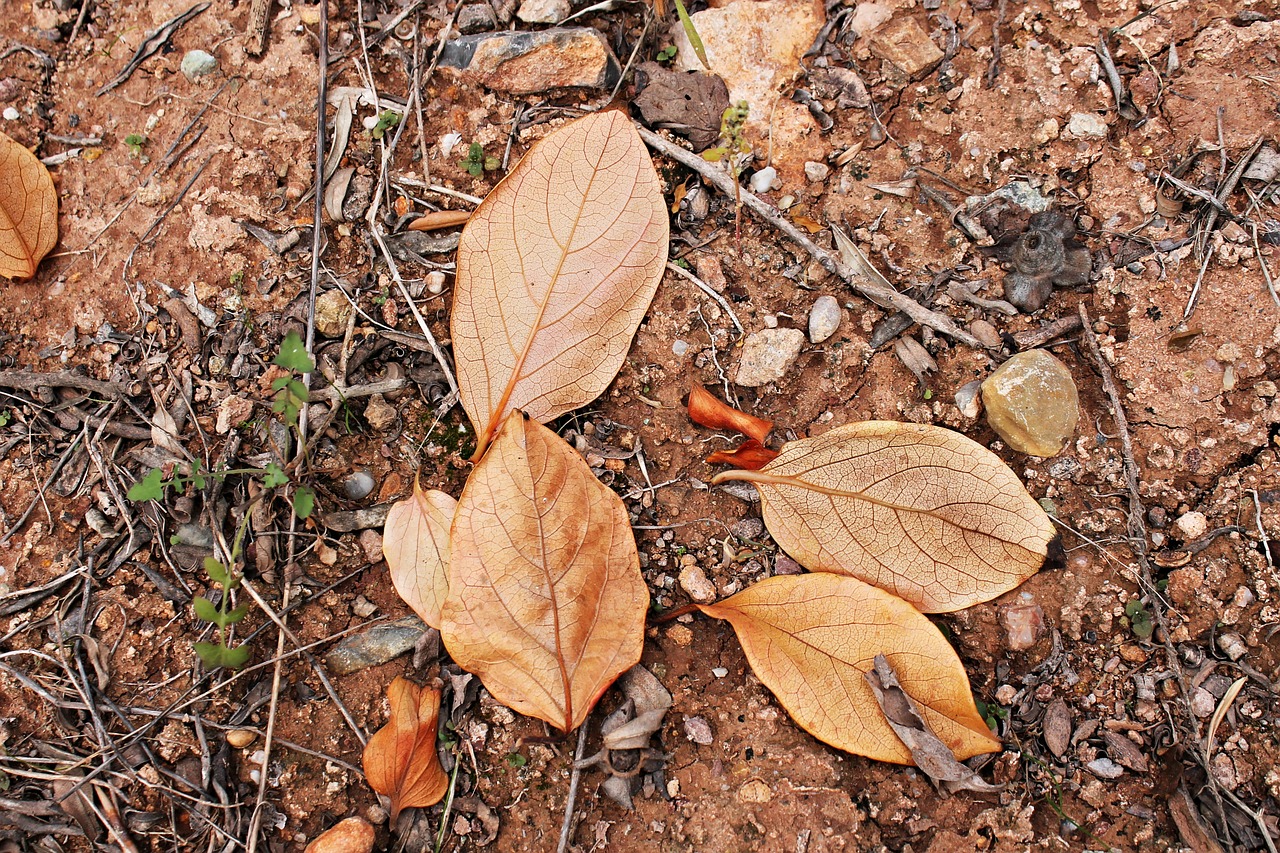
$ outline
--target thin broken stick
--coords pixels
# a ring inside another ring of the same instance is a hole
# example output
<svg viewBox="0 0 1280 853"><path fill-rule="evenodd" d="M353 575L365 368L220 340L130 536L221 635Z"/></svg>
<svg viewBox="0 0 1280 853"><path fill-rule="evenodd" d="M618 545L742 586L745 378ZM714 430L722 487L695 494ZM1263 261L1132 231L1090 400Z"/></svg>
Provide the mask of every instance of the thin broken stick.
<svg viewBox="0 0 1280 853"><path fill-rule="evenodd" d="M649 147L691 169L729 198L734 198L736 189L744 205L763 221L780 231L805 250L829 272L844 280L854 291L878 304L888 304L895 310L903 311L916 322L978 349L986 349L979 340L953 323L948 317L926 308L915 301L893 290L860 277L831 252L817 245L796 227L782 217L776 209L750 192L737 186L736 182L724 169L636 124L636 129Z"/></svg>

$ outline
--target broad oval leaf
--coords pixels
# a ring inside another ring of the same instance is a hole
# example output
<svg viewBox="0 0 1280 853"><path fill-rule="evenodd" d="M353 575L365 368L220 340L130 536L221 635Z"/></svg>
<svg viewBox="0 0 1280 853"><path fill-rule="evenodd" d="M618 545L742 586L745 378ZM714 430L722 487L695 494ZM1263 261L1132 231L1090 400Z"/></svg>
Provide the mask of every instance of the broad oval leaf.
<svg viewBox="0 0 1280 853"><path fill-rule="evenodd" d="M716 476L712 483L739 480L755 483L761 495L763 519L772 536L784 550L809 570L852 575L899 596L925 612L951 612L990 599L1015 587L1042 567L1055 534L1051 521L1014 474L995 454L959 433L935 426L870 420L840 427L817 437L786 443L779 457L758 471L729 471Z"/></svg>
<svg viewBox="0 0 1280 853"><path fill-rule="evenodd" d="M963 665L940 631L909 603L852 577L827 573L770 577L715 605L699 605L704 613L732 624L753 670L800 726L822 741L846 751L879 760L903 764L912 764L911 754L885 718L864 675L873 669L877 653L888 658L904 690L913 698L930 729L961 759L999 750L1001 745L978 714Z"/></svg>
<svg viewBox="0 0 1280 853"><path fill-rule="evenodd" d="M441 607L448 593L448 570L450 555L449 533L457 505L455 498L439 490L422 490L416 480L413 495L393 505L388 513L383 534L383 554L388 564L393 584L398 594L427 625L437 629L441 628Z"/></svg>
<svg viewBox="0 0 1280 853"><path fill-rule="evenodd" d="M594 400L615 376L661 279L668 250L669 226L661 186L644 144L625 115L613 110L580 118L542 138L472 214L460 240L451 328L462 403L477 433L476 461L480 458L510 411L519 408L543 423Z"/></svg>
<svg viewBox="0 0 1280 853"><path fill-rule="evenodd" d="M56 245L58 234L57 207L57 193L51 176L46 168L34 154L4 133L0 131L0 276L21 279L33 276L40 261Z"/></svg>
<svg viewBox="0 0 1280 853"><path fill-rule="evenodd" d="M389 686L387 692L390 711L387 723L370 738L363 752L362 763L370 788L391 799L390 821L393 826L401 810L406 808L430 806L441 800L448 786L448 778L440 764L436 747L440 691L431 687L421 687L402 677L396 677Z"/></svg>
<svg viewBox="0 0 1280 853"><path fill-rule="evenodd" d="M458 665L479 676L493 696L513 709L570 732L582 723L605 688L640 659L648 595L626 509L618 496L598 481L576 451L551 431L517 410L508 417L492 446L470 476L459 501L452 530L448 597L443 605L441 634L448 650Z"/></svg>

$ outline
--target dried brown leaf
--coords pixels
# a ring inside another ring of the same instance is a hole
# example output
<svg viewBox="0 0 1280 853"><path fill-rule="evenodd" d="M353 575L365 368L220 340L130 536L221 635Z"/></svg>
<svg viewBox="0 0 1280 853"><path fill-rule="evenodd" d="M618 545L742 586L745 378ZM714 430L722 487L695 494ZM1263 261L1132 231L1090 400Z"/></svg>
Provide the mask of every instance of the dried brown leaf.
<svg viewBox="0 0 1280 853"><path fill-rule="evenodd" d="M363 766L370 788L391 799L390 819L393 826L403 808L432 806L443 797L448 785L448 778L441 767L436 749L437 728L441 691L431 687L421 687L402 677L395 677L387 691L390 713L387 723L370 738L363 752Z"/></svg>
<svg viewBox="0 0 1280 853"><path fill-rule="evenodd" d="M515 710L543 720L566 732L580 725L605 689L640 658L648 595L626 509L616 494L599 482L577 452L554 433L518 410L508 417L490 449L471 474L458 505L451 536L450 589L442 611L442 634L447 649L459 665L479 676L494 697Z"/></svg>
<svg viewBox="0 0 1280 853"><path fill-rule="evenodd" d="M1049 518L1009 468L990 451L958 433L931 425L870 421L838 427L818 437L787 443L778 458L758 471L728 471L714 477L713 485L736 479L753 483L760 493L764 523L780 546L809 570L852 575L898 595L925 612L951 612L995 597L1020 584L1042 566L1055 533Z"/></svg>
<svg viewBox="0 0 1280 853"><path fill-rule="evenodd" d="M436 230L463 225L471 218L471 211L451 210L443 210L428 213L410 222L406 229L412 231L427 231Z"/></svg>
<svg viewBox="0 0 1280 853"><path fill-rule="evenodd" d="M709 464L729 464L744 470L758 470L777 458L779 452L763 446L754 439L748 439L732 451L715 451L705 459Z"/></svg>
<svg viewBox="0 0 1280 853"><path fill-rule="evenodd" d="M924 721L915 702L902 687L894 671L883 654L876 654L873 669L865 674L866 679L888 723L911 753L914 764L933 781L951 791L962 790L988 792L1001 790L1003 786L987 783L973 770L959 761L949 747L938 738Z"/></svg>
<svg viewBox="0 0 1280 853"><path fill-rule="evenodd" d="M901 764L912 764L911 753L886 720L865 677L877 654L884 654L919 708L920 717L959 760L1000 749L1000 744L977 712L963 665L940 631L909 603L855 578L827 573L770 577L719 603L699 606L705 614L731 622L755 673L775 695L797 723L822 741L852 753Z"/></svg>
<svg viewBox="0 0 1280 853"><path fill-rule="evenodd" d="M774 425L772 421L762 419L741 411L724 403L700 385L694 385L690 392L688 403L688 413L691 420L700 425L712 429L725 429L735 431L747 436L762 445Z"/></svg>
<svg viewBox="0 0 1280 853"><path fill-rule="evenodd" d="M414 492L411 496L394 504L388 513L385 525L382 548L396 592L428 626L439 629L441 625L441 607L448 593L449 533L458 502L446 493L436 490L423 491L415 480Z"/></svg>
<svg viewBox="0 0 1280 853"><path fill-rule="evenodd" d="M57 194L52 178L46 168L34 154L4 133L0 131L0 276L16 279L31 278L34 274L40 261L55 245L58 237Z"/></svg>
<svg viewBox="0 0 1280 853"><path fill-rule="evenodd" d="M477 208L463 232L457 254L457 276L451 326L462 403L476 431L478 461L511 410L520 409L542 423L594 400L617 374L663 274L668 249L669 225L660 183L646 149L628 118L616 110L586 115L542 138Z"/></svg>
<svg viewBox="0 0 1280 853"><path fill-rule="evenodd" d="M1063 758L1070 743L1073 728L1071 711L1063 700L1059 698L1050 703L1046 710L1042 725L1044 741L1052 754L1058 758Z"/></svg>

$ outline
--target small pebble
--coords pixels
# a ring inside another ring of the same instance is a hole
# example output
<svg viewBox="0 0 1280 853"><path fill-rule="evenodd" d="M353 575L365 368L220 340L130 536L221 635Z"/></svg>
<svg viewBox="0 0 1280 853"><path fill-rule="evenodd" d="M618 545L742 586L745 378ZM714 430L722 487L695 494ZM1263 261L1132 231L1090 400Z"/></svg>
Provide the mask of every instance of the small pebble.
<svg viewBox="0 0 1280 853"><path fill-rule="evenodd" d="M1105 780L1114 780L1123 775L1124 771L1122 767L1110 759L1105 757L1100 757L1086 764L1088 770L1096 776Z"/></svg>
<svg viewBox="0 0 1280 853"><path fill-rule="evenodd" d="M716 667L711 670L711 673L717 678L723 678L727 676L728 672L727 668L721 667Z"/></svg>
<svg viewBox="0 0 1280 853"><path fill-rule="evenodd" d="M362 595L358 595L353 603L351 607L353 614L360 618L367 618L373 615L378 609L375 605Z"/></svg>
<svg viewBox="0 0 1280 853"><path fill-rule="evenodd" d="M387 623L380 624L345 639L325 655L325 663L333 674L343 676L373 666L388 662L412 650L426 626L414 615Z"/></svg>
<svg viewBox="0 0 1280 853"><path fill-rule="evenodd" d="M962 415L967 418L977 418L981 411L980 392L981 380L973 380L960 387L955 394L955 403Z"/></svg>
<svg viewBox="0 0 1280 853"><path fill-rule="evenodd" d="M716 600L717 594L715 586L706 576L702 568L696 565L682 567L679 576L679 583L692 600L699 603L708 603Z"/></svg>
<svg viewBox="0 0 1280 853"><path fill-rule="evenodd" d="M426 290L433 295L438 295L443 292L446 279L445 273L438 270L429 272L426 278Z"/></svg>
<svg viewBox="0 0 1280 853"><path fill-rule="evenodd" d="M1001 612L1000 619L1006 633L1006 645L1010 651L1024 651L1034 646L1045 630L1045 620L1042 607L1032 602L1016 604L1007 608Z"/></svg>
<svg viewBox="0 0 1280 853"><path fill-rule="evenodd" d="M247 747L255 741L257 736L255 732L244 729L236 729L227 732L226 737L227 743L234 748L241 749Z"/></svg>
<svg viewBox="0 0 1280 853"><path fill-rule="evenodd" d="M373 826L363 818L357 816L344 819L317 837L305 848L304 853L368 853L372 850L375 840L375 831Z"/></svg>
<svg viewBox="0 0 1280 853"><path fill-rule="evenodd" d="M1204 536L1208 528L1207 518L1202 512L1192 511L1183 514L1175 521L1175 525L1186 541L1191 541L1199 539Z"/></svg>
<svg viewBox="0 0 1280 853"><path fill-rule="evenodd" d="M198 548L212 548L214 544L214 537L212 532L209 528L194 522L180 524L176 532L176 537L178 544Z"/></svg>
<svg viewBox="0 0 1280 853"><path fill-rule="evenodd" d="M551 24L558 24L571 14L572 8L569 0L525 0L520 5L516 14L518 19L526 23Z"/></svg>
<svg viewBox="0 0 1280 853"><path fill-rule="evenodd" d="M395 407L389 404L381 394L375 394L370 397L369 402L366 406L364 414L371 428L379 432L387 430L396 423L398 416Z"/></svg>
<svg viewBox="0 0 1280 853"><path fill-rule="evenodd" d="M1063 450L1075 434L1079 413L1078 393L1069 369L1060 361L1046 351L1036 349L1015 354L982 383L982 401L986 411L988 423L1013 450L1037 457L1053 457Z"/></svg>
<svg viewBox="0 0 1280 853"><path fill-rule="evenodd" d="M335 288L322 292L316 299L315 314L315 327L317 332L325 337L336 338L344 336L348 322L354 310L346 296L341 290Z"/></svg>
<svg viewBox="0 0 1280 853"><path fill-rule="evenodd" d="M832 296L824 294L816 299L811 309L808 320L808 331L810 343L819 344L832 337L838 329L842 319L842 311L837 299Z"/></svg>
<svg viewBox="0 0 1280 853"><path fill-rule="evenodd" d="M21 118L21 114L15 107L10 106L3 109L3 118L7 121L16 121Z"/></svg>
<svg viewBox="0 0 1280 853"><path fill-rule="evenodd" d="M825 180L830 174L830 168L824 163L813 161L806 161L804 165L804 169L806 177L810 182L820 182Z"/></svg>
<svg viewBox="0 0 1280 853"><path fill-rule="evenodd" d="M383 535L376 530L366 529L361 532L358 540L367 560L372 564L377 563L383 559Z"/></svg>
<svg viewBox="0 0 1280 853"><path fill-rule="evenodd" d="M995 348L1000 346L1002 342L998 331L992 324L985 320L979 319L969 323L969 331L985 345L990 348Z"/></svg>
<svg viewBox="0 0 1280 853"><path fill-rule="evenodd" d="M769 191L773 186L777 179L777 171L770 165L755 172L751 177L749 181L749 187L755 193L763 193Z"/></svg>
<svg viewBox="0 0 1280 853"><path fill-rule="evenodd" d="M184 55L180 65L180 70L187 79L192 81L211 74L218 69L218 63L217 58L204 50L190 50Z"/></svg>
<svg viewBox="0 0 1280 853"><path fill-rule="evenodd" d="M798 357L806 341L806 335L798 329L778 328L758 331L747 336L734 380L739 385L745 387L759 387L782 378Z"/></svg>
<svg viewBox="0 0 1280 853"><path fill-rule="evenodd" d="M709 723L702 716L686 717L684 721L685 736L692 742L703 745L709 745L714 743L714 736Z"/></svg>
<svg viewBox="0 0 1280 853"><path fill-rule="evenodd" d="M1106 137L1108 128L1106 123L1097 113L1073 113L1068 121L1067 134L1075 139L1100 139Z"/></svg>
<svg viewBox="0 0 1280 853"><path fill-rule="evenodd" d="M682 357L686 355L690 348L688 343L677 338L672 344L672 353L678 357Z"/></svg>
<svg viewBox="0 0 1280 853"><path fill-rule="evenodd" d="M376 483L372 475L367 470L359 469L347 475L343 481L343 491L352 500L361 500L366 497L374 490Z"/></svg>

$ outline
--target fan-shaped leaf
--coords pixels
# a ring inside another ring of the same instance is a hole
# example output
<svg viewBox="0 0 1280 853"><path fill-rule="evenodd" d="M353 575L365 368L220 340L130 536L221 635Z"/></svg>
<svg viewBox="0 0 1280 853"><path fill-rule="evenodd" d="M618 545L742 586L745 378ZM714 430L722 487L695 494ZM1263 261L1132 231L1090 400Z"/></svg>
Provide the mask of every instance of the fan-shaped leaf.
<svg viewBox="0 0 1280 853"><path fill-rule="evenodd" d="M423 491L416 480L412 496L395 503L388 513L383 534L383 555L387 561L394 587L400 596L428 626L439 629L441 625L441 607L448 593L448 570L450 554L449 533L458 502L446 493L436 490Z"/></svg>
<svg viewBox="0 0 1280 853"><path fill-rule="evenodd" d="M778 458L758 471L729 471L711 481L741 480L755 483L761 495L763 520L778 544L809 570L852 575L897 595L926 612L951 612L995 597L1020 584L1042 566L1055 533L1048 517L1009 468L990 451L958 433L929 425L871 421L839 427L818 437L787 443Z"/></svg>
<svg viewBox="0 0 1280 853"><path fill-rule="evenodd" d="M518 407L542 423L594 400L617 374L661 278L668 251L669 226L660 184L643 143L626 115L611 110L580 118L541 139L473 213L460 239L451 326L462 403L477 433L476 461L481 457L509 412Z"/></svg>
<svg viewBox="0 0 1280 853"><path fill-rule="evenodd" d="M490 449L472 473L459 500L451 535L449 594L442 609L442 638L457 664L478 676L496 699L522 713L539 718L567 732L580 725L605 689L640 658L648 596L626 510L618 496L599 482L578 454L554 433L517 410L508 417Z"/></svg>
<svg viewBox="0 0 1280 853"><path fill-rule="evenodd" d="M0 131L0 276L22 279L33 276L40 261L56 245L58 234L57 209L57 193L50 173L36 156L12 138Z"/></svg>
<svg viewBox="0 0 1280 853"><path fill-rule="evenodd" d="M699 606L708 615L731 622L754 672L801 726L821 740L846 751L880 760L910 765L912 755L887 722L864 676L873 669L876 654L885 654L905 691L914 699L929 728L961 759L998 750L1001 746L977 712L962 663L939 630L911 605L855 578L827 573L770 577L717 604Z"/></svg>
<svg viewBox="0 0 1280 853"><path fill-rule="evenodd" d="M403 808L432 806L443 797L448 785L448 779L440 764L436 748L440 692L432 687L420 687L402 677L395 677L387 691L390 713L387 723L370 738L363 752L363 767L370 787L391 799L390 819L393 826Z"/></svg>

